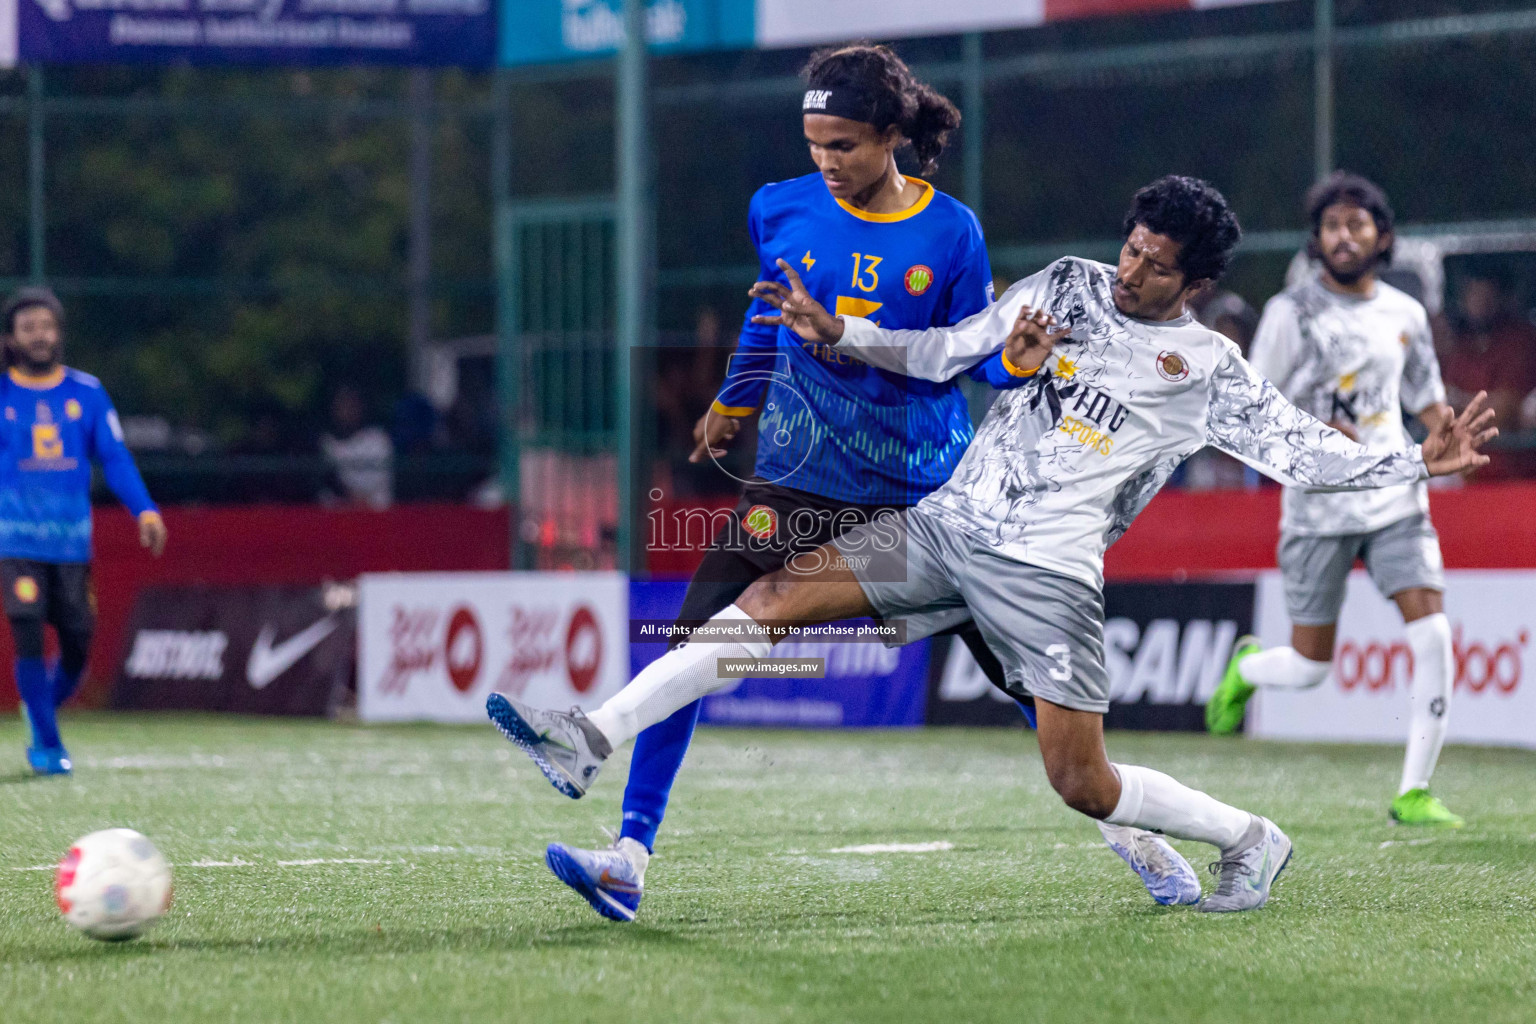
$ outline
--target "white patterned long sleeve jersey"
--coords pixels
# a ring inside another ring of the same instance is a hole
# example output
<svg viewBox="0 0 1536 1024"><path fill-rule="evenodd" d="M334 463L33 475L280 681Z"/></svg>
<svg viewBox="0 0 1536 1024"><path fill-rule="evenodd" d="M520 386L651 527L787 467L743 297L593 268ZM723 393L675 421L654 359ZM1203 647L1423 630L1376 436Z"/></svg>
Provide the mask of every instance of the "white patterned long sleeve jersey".
<svg viewBox="0 0 1536 1024"><path fill-rule="evenodd" d="M1350 423L1367 449L1382 452L1405 450L1414 444L1403 425L1402 411L1414 414L1446 399L1425 311L1420 302L1379 280L1370 297L1344 295L1328 289L1316 274L1269 300L1251 348L1251 361L1295 406L1325 421ZM1309 487L1287 488L1282 503L1282 526L1285 532L1308 535L1333 535L1370 532L1428 509L1427 490L1421 482L1364 492L1325 493Z"/></svg>
<svg viewBox="0 0 1536 1024"><path fill-rule="evenodd" d="M1113 266L1068 257L1017 283L987 309L951 328L890 332L858 317L844 317L845 333L837 348L883 368L933 380L944 380L1001 348L1022 305L1045 309L1071 331L1030 383L999 396L949 481L922 501L918 509L986 542L1005 556L1101 586L1103 555L1184 459L1211 443L1283 482L1311 487L1353 489L1409 484L1426 476L1419 449L1371 452L1294 407L1244 361L1233 343L1188 316L1154 323L1125 316L1112 303Z"/></svg>

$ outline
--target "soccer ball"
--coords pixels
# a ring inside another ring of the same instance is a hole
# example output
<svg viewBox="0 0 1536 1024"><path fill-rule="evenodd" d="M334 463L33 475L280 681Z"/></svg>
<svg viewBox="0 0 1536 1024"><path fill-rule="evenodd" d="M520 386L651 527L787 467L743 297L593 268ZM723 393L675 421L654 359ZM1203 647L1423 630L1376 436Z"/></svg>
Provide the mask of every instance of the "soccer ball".
<svg viewBox="0 0 1536 1024"><path fill-rule="evenodd" d="M172 879L170 866L153 844L144 835L125 827L94 832L76 841L58 866L55 886L58 905L66 921L94 939L123 940L139 936L165 913L172 900Z"/></svg>

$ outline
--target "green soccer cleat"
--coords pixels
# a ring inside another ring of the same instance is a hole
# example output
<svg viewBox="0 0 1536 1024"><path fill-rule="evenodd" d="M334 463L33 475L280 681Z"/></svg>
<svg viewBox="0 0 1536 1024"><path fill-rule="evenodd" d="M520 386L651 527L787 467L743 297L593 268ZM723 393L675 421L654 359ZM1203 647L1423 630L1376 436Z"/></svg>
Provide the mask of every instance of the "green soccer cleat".
<svg viewBox="0 0 1536 1024"><path fill-rule="evenodd" d="M1220 683L1205 706L1205 719L1207 730L1214 735L1229 735L1235 732L1242 723L1246 703L1256 690L1255 686L1243 680L1238 668L1241 659L1263 648L1256 637L1249 635L1239 639Z"/></svg>
<svg viewBox="0 0 1536 1024"><path fill-rule="evenodd" d="M1452 812L1425 788L1414 788L1396 797L1390 806L1389 816L1397 824L1459 828L1465 824L1464 819Z"/></svg>

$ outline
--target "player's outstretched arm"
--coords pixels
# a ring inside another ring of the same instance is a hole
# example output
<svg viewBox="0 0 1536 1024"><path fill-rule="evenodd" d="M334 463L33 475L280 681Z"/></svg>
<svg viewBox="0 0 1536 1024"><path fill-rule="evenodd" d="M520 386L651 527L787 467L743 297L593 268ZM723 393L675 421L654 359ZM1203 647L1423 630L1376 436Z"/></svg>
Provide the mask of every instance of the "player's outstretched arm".
<svg viewBox="0 0 1536 1024"><path fill-rule="evenodd" d="M1437 476L1469 473L1489 462L1489 457L1481 453L1480 448L1498 436L1494 410L1487 407L1487 393L1479 391L1459 416L1450 416L1447 411L1424 419L1430 431L1421 447L1426 468L1431 476Z"/></svg>
<svg viewBox="0 0 1536 1024"><path fill-rule="evenodd" d="M822 304L810 295L799 275L787 261L778 258L777 265L785 274L789 282L788 286L774 281L759 281L753 285L749 294L778 310L778 314L763 314L752 316L752 323L768 326L784 326L806 340L834 345L843 337L844 329L843 321L829 313Z"/></svg>
<svg viewBox="0 0 1536 1024"><path fill-rule="evenodd" d="M1392 452L1372 452L1293 406L1234 351L1221 362L1212 378L1207 424L1207 442L1285 484L1319 490L1359 490L1415 482L1428 476L1470 471L1488 461L1477 449L1498 433L1476 400L1463 415L1437 432L1424 447Z"/></svg>

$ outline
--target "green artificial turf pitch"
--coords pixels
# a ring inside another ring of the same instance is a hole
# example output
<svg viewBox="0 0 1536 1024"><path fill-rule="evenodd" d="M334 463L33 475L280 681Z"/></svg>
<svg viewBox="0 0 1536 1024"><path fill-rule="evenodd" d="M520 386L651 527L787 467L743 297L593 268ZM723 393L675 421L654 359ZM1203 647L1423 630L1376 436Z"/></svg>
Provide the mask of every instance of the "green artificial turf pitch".
<svg viewBox="0 0 1536 1024"><path fill-rule="evenodd" d="M64 726L78 769L73 779L34 779L22 773L19 721L0 728L12 768L0 770L0 1021L31 1022L400 1021L1298 1021L1530 1021L1536 1014L1536 753L1449 748L1436 789L1470 824L1459 833L1395 829L1385 819L1401 756L1395 747L1297 746L1179 735L1112 734L1113 758L1151 765L1282 823L1295 841L1295 858L1264 911L1227 917L1156 907L1088 821L1063 808L1048 788L1029 733L999 730L930 730L890 733L702 731L683 771L637 924L606 923L544 870L542 851L551 840L600 845L599 825L615 825L628 755L620 755L582 802L561 797L492 728L380 727L196 717L70 716ZM127 944L98 944L69 930L53 906L49 865L80 834L118 824L146 832L176 865L176 905L149 936ZM926 853L836 853L862 843L950 843L954 848ZM1200 868L1211 858L1198 844L1180 844Z"/></svg>

